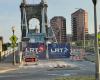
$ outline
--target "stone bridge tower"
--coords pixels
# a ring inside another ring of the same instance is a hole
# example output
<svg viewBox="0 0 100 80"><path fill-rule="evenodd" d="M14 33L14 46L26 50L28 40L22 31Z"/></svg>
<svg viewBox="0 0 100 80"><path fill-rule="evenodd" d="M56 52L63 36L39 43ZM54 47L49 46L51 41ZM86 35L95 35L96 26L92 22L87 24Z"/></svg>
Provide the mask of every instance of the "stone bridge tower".
<svg viewBox="0 0 100 80"><path fill-rule="evenodd" d="M25 37L27 37L27 35L29 32L29 23L30 19L35 18L37 18L40 22L40 33L46 33L46 35L48 31L47 30L48 25L47 24L47 6L48 8L47 1L45 0L40 0L42 1L38 4L27 4L26 0L22 0L20 7L21 13L21 25L22 39Z"/></svg>

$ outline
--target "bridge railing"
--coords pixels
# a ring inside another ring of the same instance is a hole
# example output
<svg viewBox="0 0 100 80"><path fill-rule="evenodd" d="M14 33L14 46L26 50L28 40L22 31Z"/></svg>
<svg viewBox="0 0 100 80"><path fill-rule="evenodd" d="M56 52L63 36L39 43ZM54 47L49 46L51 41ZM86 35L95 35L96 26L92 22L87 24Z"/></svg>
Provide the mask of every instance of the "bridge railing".
<svg viewBox="0 0 100 80"><path fill-rule="evenodd" d="M11 49L4 51L0 53L0 57L1 61L4 59L8 56L12 54L13 53L13 49L11 47ZM17 51L19 49L17 48L16 47L14 51Z"/></svg>

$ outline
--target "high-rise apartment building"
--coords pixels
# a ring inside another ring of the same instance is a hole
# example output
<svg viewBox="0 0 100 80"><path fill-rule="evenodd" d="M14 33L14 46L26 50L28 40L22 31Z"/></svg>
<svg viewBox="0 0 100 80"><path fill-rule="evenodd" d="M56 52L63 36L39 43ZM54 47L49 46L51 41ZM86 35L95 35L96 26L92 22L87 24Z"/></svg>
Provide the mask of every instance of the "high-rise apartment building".
<svg viewBox="0 0 100 80"><path fill-rule="evenodd" d="M50 21L50 25L52 28L54 32L56 38L55 38L58 43L66 43L66 19L64 17L60 16L57 16L53 17Z"/></svg>
<svg viewBox="0 0 100 80"><path fill-rule="evenodd" d="M88 39L88 15L86 11L82 9L80 9L75 12L71 14L71 18L72 30L72 40L74 41L82 40L86 39L84 40Z"/></svg>

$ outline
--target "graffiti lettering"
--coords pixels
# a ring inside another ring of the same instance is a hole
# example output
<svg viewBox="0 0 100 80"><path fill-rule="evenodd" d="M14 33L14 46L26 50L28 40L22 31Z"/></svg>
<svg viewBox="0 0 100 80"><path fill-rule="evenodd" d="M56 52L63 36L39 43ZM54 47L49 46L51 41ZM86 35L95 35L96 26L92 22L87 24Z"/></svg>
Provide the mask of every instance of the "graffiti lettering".
<svg viewBox="0 0 100 80"><path fill-rule="evenodd" d="M55 49L51 49L52 54L53 53L57 53L58 51L58 53L67 52L69 50L66 48L53 48Z"/></svg>

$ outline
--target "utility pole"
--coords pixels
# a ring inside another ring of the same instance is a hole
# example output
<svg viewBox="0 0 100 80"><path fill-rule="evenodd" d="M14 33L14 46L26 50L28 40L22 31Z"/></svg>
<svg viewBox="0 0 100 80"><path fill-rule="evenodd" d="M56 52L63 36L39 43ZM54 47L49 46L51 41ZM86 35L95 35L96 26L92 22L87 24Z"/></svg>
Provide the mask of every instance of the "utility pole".
<svg viewBox="0 0 100 80"><path fill-rule="evenodd" d="M97 34L98 36L97 27L97 21L96 8L97 0L92 0L94 7L94 24L95 36L95 47L96 59L96 80L100 80L100 70L99 67L100 69L99 60L99 54L98 41Z"/></svg>

